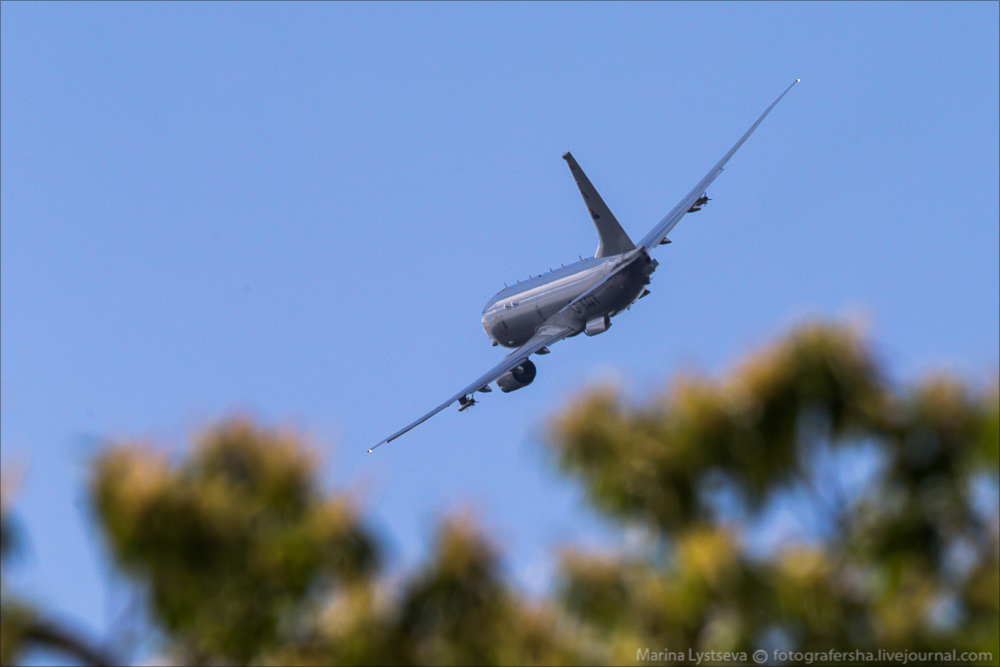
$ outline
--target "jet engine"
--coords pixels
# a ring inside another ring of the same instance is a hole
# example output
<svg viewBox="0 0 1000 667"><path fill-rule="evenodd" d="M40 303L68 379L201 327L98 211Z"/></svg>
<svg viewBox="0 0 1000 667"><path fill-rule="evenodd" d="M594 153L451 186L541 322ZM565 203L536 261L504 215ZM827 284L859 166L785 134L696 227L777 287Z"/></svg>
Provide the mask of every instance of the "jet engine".
<svg viewBox="0 0 1000 667"><path fill-rule="evenodd" d="M688 213L700 211L705 204L709 201L711 201L711 199L707 197L707 195L703 193L692 206L688 211Z"/></svg>
<svg viewBox="0 0 1000 667"><path fill-rule="evenodd" d="M607 314L602 317L588 321L586 325L585 332L587 336L593 336L607 331L611 324L610 315Z"/></svg>
<svg viewBox="0 0 1000 667"><path fill-rule="evenodd" d="M508 393L524 387L530 384L534 379L536 375L536 367L530 359L526 359L524 362L500 377L496 381L497 384L504 393Z"/></svg>

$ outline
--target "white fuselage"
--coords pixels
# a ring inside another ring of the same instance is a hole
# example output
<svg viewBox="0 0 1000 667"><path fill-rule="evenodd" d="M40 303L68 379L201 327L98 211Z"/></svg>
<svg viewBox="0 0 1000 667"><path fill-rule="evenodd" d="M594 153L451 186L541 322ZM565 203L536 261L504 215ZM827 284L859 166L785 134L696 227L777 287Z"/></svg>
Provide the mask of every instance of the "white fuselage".
<svg viewBox="0 0 1000 667"><path fill-rule="evenodd" d="M503 289L484 306L482 324L488 337L497 344L510 348L519 347L535 334L536 329L612 271L624 258L625 254L602 258L589 258ZM591 319L615 314L632 303L648 282L649 271L625 270L615 276L599 291L579 304L578 316L582 324ZM648 256L643 253L644 257L634 264L640 269L651 265Z"/></svg>

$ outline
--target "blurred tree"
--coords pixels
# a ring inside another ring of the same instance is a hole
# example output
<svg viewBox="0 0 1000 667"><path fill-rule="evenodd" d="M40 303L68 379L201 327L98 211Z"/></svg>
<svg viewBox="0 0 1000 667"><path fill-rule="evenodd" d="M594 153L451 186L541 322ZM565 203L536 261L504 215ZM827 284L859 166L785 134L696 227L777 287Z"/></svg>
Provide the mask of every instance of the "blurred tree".
<svg viewBox="0 0 1000 667"><path fill-rule="evenodd" d="M1000 455L1000 394L997 387L976 392L949 378L934 378L909 391L893 391L858 334L844 327L806 326L765 349L720 381L681 377L666 395L634 408L607 389L593 389L576 398L551 422L550 448L564 473L581 483L596 509L646 535L644 546L615 556L564 552L555 597L528 601L503 580L497 549L465 518L451 518L440 527L435 548L425 565L405 577L385 577L379 544L347 497L322 493L314 476L316 462L295 437L234 419L208 431L188 459L173 465L149 447L126 444L103 451L95 465L91 496L116 563L141 583L170 660L194 664L616 664L636 662L637 651L835 650L988 651L1000 659L1000 521L997 496ZM754 527L781 501L792 503L812 532L774 547L760 545ZM22 654L33 611L4 602L2 658L6 665ZM0 528L0 546L11 543L7 519Z"/></svg>
<svg viewBox="0 0 1000 667"><path fill-rule="evenodd" d="M349 664L557 664L580 661L560 637L554 612L522 602L502 581L495 551L465 520L451 520L442 527L435 554L424 570L389 590L374 579L381 562L377 543L345 496L323 497L314 478L315 461L292 436L258 428L245 421L231 421L207 432L189 460L174 468L150 449L127 444L105 452L97 463L93 485L95 505L117 561L147 584L153 614L168 638L171 659L188 663Z"/></svg>
<svg viewBox="0 0 1000 667"><path fill-rule="evenodd" d="M92 646L75 632L64 625L39 613L31 606L11 595L5 588L0 593L0 665L10 665L32 650L60 653L85 665L111 665L116 661L97 648ZM0 563L7 565L11 554L19 548L19 536L13 525L9 507L9 499L13 485L8 479L0 486Z"/></svg>
<svg viewBox="0 0 1000 667"><path fill-rule="evenodd" d="M644 526L659 551L637 563L566 554L561 573L562 601L581 626L613 649L612 663L636 660L636 647L751 652L762 647L804 651L842 650L987 651L1000 658L1000 543L996 502L1000 402L996 388L977 396L954 380L938 377L900 395L891 391L860 337L846 327L807 325L761 352L719 383L697 377L678 379L668 395L637 408L627 407L609 390L593 390L576 399L553 423L551 443L563 471L582 482L593 504L611 517ZM753 525L779 496L796 497L802 515L824 514L831 525L814 537L754 555L748 547L754 535L738 527ZM830 465L870 468L868 483L845 493ZM720 491L740 502L739 521L729 520L719 508Z"/></svg>
<svg viewBox="0 0 1000 667"><path fill-rule="evenodd" d="M175 469L150 450L128 445L106 452L97 463L93 487L94 501L117 561L147 582L154 615L173 640L173 658L198 663L221 660L243 663L304 639L304 630L318 603L338 585L349 586L370 578L378 563L375 540L361 524L351 503L344 497L323 498L313 476L315 463L293 436L259 429L247 422L233 421L209 431L200 441L191 459Z"/></svg>

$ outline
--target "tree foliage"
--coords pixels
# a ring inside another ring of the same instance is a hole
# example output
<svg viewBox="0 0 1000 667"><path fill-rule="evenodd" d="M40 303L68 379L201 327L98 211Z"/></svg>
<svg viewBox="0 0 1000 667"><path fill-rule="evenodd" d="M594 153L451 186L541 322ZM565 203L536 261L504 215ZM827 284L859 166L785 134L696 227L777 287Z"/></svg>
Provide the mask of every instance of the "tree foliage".
<svg viewBox="0 0 1000 667"><path fill-rule="evenodd" d="M997 505L1000 417L997 385L981 391L944 376L932 378L915 387L896 390L862 339L847 327L815 325L803 327L755 354L724 378L681 377L663 395L633 406L609 388L594 388L576 397L552 420L547 444L560 470L581 486L595 509L645 536L641 546L619 554L563 553L552 598L528 600L503 579L498 549L465 517L452 518L439 527L435 548L425 564L401 578L385 576L383 549L350 497L322 492L315 476L317 462L297 437L240 420L226 421L204 434L189 457L173 465L150 447L125 443L102 452L94 466L91 498L116 564L140 584L170 660L195 664L615 664L635 662L637 649L751 652L763 646L802 651L865 649L989 651L1000 658L1000 522ZM781 500L792 503L812 532L765 549L754 529ZM7 601L4 607L2 661L8 665L24 650L23 620L35 617ZM0 544L9 545L9 522L4 521Z"/></svg>
<svg viewBox="0 0 1000 667"><path fill-rule="evenodd" d="M315 461L295 437L258 427L236 419L211 430L201 439L190 459L174 467L145 447L124 446L108 451L98 461L92 489L95 503L117 561L147 584L152 610L171 640L172 658L192 663L357 664L488 664L565 662L552 621L541 611L521 601L502 581L496 550L465 521L456 518L442 526L433 559L396 591L375 579L381 563L378 543L346 495L323 496L314 477Z"/></svg>
<svg viewBox="0 0 1000 667"><path fill-rule="evenodd" d="M93 497L116 558L126 568L146 577L153 609L165 629L177 640L181 654L199 663L216 655L242 663L277 647L288 639L280 634L283 626L299 627L309 596L336 583L350 583L369 576L377 566L375 540L359 523L354 509L345 498L323 498L313 478L314 463L291 435L263 431L246 422L234 421L208 432L197 447L192 458L177 468L144 449L125 447L108 452L97 464Z"/></svg>
<svg viewBox="0 0 1000 667"><path fill-rule="evenodd" d="M75 631L68 629L65 625L41 614L33 607L4 589L0 593L0 665L12 664L29 649L43 649L60 653L82 664L93 665L109 665L114 663L113 658L103 651L80 638ZM6 566L12 553L20 549L22 536L14 527L8 503L14 484L7 478L0 488L0 557Z"/></svg>
<svg viewBox="0 0 1000 667"><path fill-rule="evenodd" d="M862 340L848 328L808 325L754 356L721 382L695 377L678 379L666 395L634 408L607 390L591 391L575 400L554 423L552 441L561 469L582 483L594 505L613 518L643 524L662 547L664 557L636 564L571 554L562 571L563 600L568 611L620 652L613 661L635 660L635 646L748 652L775 640L786 650L818 651L849 648L921 651L990 651L997 658L1000 597L997 506L977 512L977 493L995 503L997 483L998 398L996 389L976 395L953 379L937 377L901 394L892 391ZM830 519L831 527L815 540L799 540L756 558L745 544L752 537L721 515L713 501L720 487L740 500L746 525L777 497L801 486ZM850 495L825 487L831 476L814 464L846 450L845 462L877 467L867 486Z"/></svg>

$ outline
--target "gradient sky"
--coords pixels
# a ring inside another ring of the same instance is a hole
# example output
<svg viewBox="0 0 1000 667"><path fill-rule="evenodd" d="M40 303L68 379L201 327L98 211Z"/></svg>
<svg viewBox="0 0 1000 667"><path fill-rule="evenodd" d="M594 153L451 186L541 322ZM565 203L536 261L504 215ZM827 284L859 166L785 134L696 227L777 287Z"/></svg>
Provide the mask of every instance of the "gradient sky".
<svg viewBox="0 0 1000 667"><path fill-rule="evenodd" d="M243 414L300 431L322 452L324 484L353 493L390 547L394 572L420 562L441 516L469 508L503 548L510 577L526 591L543 592L560 546L618 549L623 535L587 509L578 487L558 476L543 447L546 421L587 385L608 380L636 400L660 390L677 371L719 374L753 350L809 317L861 322L894 381L902 385L933 371L948 371L980 386L1000 367L1000 143L998 3L755 4L346 4L2 3L2 36L0 423L4 484L18 483L13 505L28 547L4 585L104 638L128 596L109 566L85 498L88 462L104 441L142 438L180 457L193 433L228 415ZM699 180L779 93L802 77L708 190L713 202L674 229L647 296L601 337L565 340L539 361L535 384L511 395L490 394L472 411L448 410L372 454L366 449L445 399L500 359L479 326L482 306L502 285L594 253L598 240L561 154L570 149L633 240L642 236Z"/></svg>

